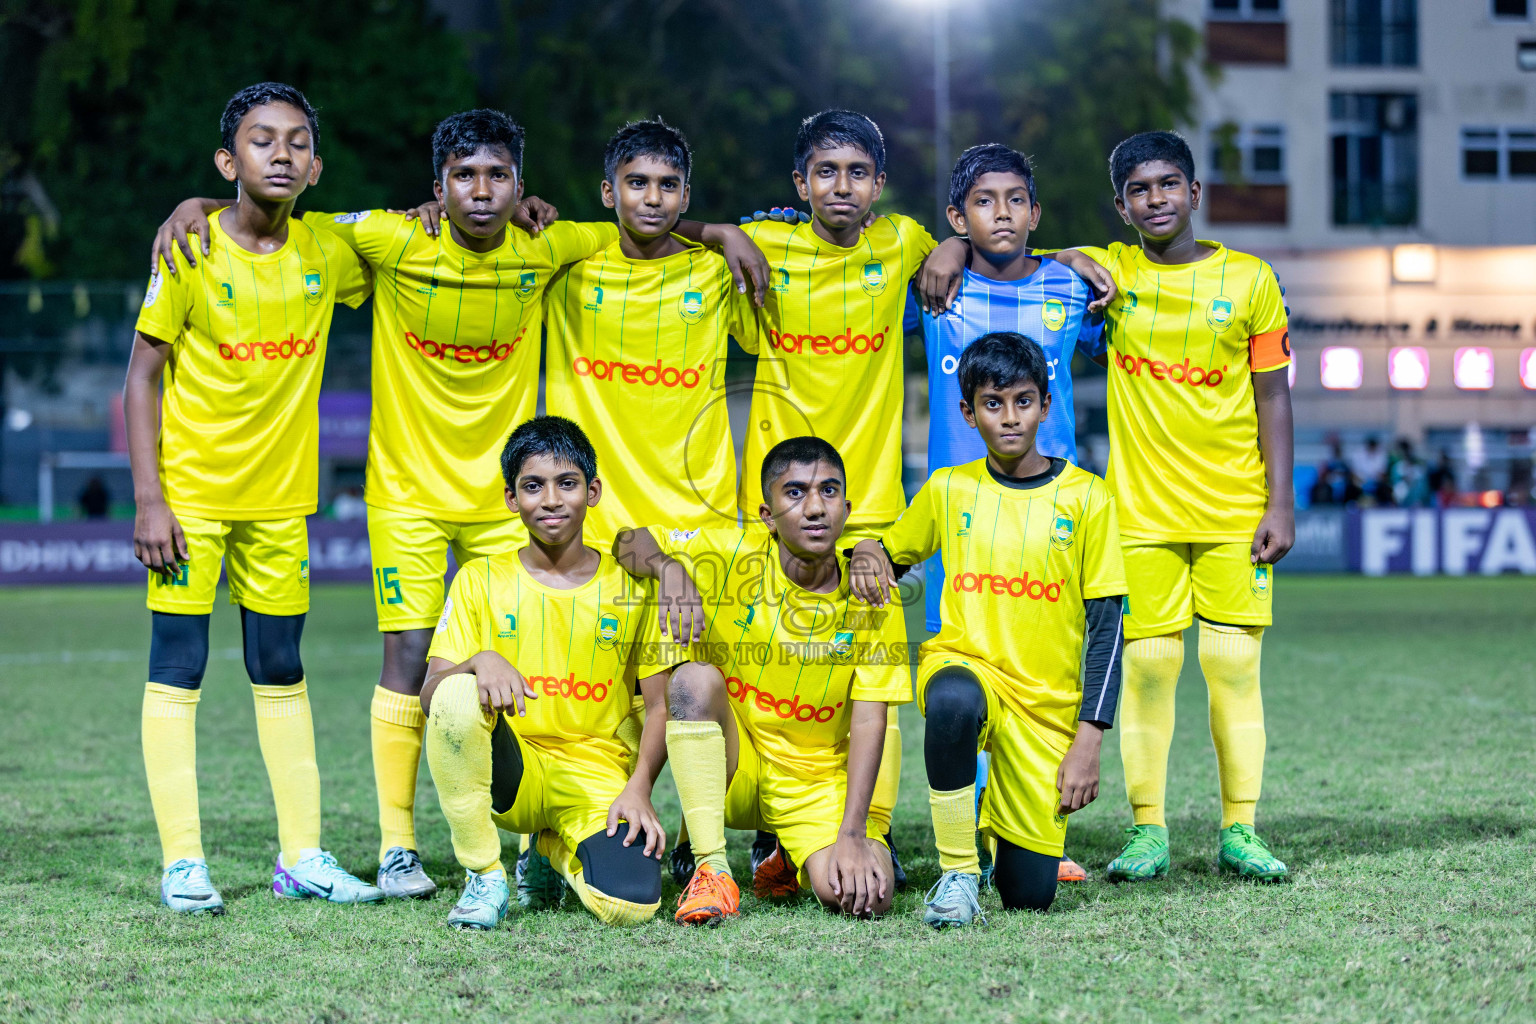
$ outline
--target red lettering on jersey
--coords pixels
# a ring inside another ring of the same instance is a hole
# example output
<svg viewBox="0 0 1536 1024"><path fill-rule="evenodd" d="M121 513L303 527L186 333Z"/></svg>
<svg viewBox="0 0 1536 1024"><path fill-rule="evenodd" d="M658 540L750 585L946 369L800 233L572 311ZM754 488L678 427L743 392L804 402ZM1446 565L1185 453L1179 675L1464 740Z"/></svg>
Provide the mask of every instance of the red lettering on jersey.
<svg viewBox="0 0 1536 1024"><path fill-rule="evenodd" d="M769 330L770 345L788 354L799 354L808 344L811 353L818 355L861 355L877 353L884 347L890 327L886 326L872 336L863 334L851 334L851 328L844 328L842 333L831 336L816 334L792 334Z"/></svg>
<svg viewBox="0 0 1536 1024"><path fill-rule="evenodd" d="M993 595L1027 599L1036 601L1043 600L1053 603L1059 602L1065 580L1048 584L1039 579L1031 579L1027 570L1023 575L1010 577L996 574L962 572L951 577L951 588L957 592L986 593Z"/></svg>
<svg viewBox="0 0 1536 1024"><path fill-rule="evenodd" d="M708 364L699 364L697 368L691 367L680 369L663 365L659 357L654 364L639 364L588 358L579 355L572 363L572 369L578 376L586 376L601 380L620 378L626 383L673 388L680 386L689 389L697 387L706 374Z"/></svg>
<svg viewBox="0 0 1536 1024"><path fill-rule="evenodd" d="M528 685L542 696L553 697L561 697L579 701L589 700L599 702L605 701L612 685L611 679L606 683L592 683L582 680L576 680L573 672L564 677L538 676L527 676Z"/></svg>
<svg viewBox="0 0 1536 1024"><path fill-rule="evenodd" d="M1145 375L1160 382L1168 382L1196 387L1218 387L1223 383L1228 370L1227 366L1209 370L1194 364L1187 358L1177 363L1168 363L1143 357L1137 357L1117 352L1114 357L1114 364L1129 375L1139 377Z"/></svg>
<svg viewBox="0 0 1536 1024"><path fill-rule="evenodd" d="M521 330L511 342L505 343L492 339L489 343L479 346L444 343L422 338L409 331L404 336L408 346L424 358L439 360L450 360L460 363L483 363L506 360L522 340L525 333Z"/></svg>
<svg viewBox="0 0 1536 1024"><path fill-rule="evenodd" d="M225 360L246 362L258 359L273 360L301 359L315 353L319 334L307 339L290 332L289 337L278 341L226 343L219 343L217 347L220 356Z"/></svg>
<svg viewBox="0 0 1536 1024"><path fill-rule="evenodd" d="M773 714L782 719L798 721L804 723L813 721L823 723L830 721L844 704L840 701L833 705L818 706L801 702L797 693L790 698L779 698L770 692L733 676L726 679L727 692L729 697L743 704L747 704L750 696L757 709L767 714Z"/></svg>

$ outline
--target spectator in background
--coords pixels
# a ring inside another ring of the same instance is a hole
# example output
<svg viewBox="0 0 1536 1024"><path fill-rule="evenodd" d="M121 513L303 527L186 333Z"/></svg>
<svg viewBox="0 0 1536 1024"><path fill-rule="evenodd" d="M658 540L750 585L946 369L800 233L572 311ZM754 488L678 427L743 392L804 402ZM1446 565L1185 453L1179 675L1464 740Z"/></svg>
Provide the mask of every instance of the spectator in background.
<svg viewBox="0 0 1536 1024"><path fill-rule="evenodd" d="M1448 507L1454 504L1456 493L1455 469L1448 450L1442 448L1438 461L1427 472L1427 489L1441 508Z"/></svg>
<svg viewBox="0 0 1536 1024"><path fill-rule="evenodd" d="M88 520L103 520L108 518L111 501L111 495L101 478L93 476L87 482L77 498L83 517Z"/></svg>
<svg viewBox="0 0 1536 1024"><path fill-rule="evenodd" d="M1388 459L1386 451L1382 447L1378 437L1371 435L1366 438L1363 448L1356 451L1350 459L1350 469L1362 492L1362 496L1380 504L1389 504L1391 500L1387 478Z"/></svg>
<svg viewBox="0 0 1536 1024"><path fill-rule="evenodd" d="M1387 478L1389 485L1388 495L1392 503L1406 507L1423 507L1431 504L1424 465L1414 452L1410 441L1405 438L1399 438L1388 461Z"/></svg>
<svg viewBox="0 0 1536 1024"><path fill-rule="evenodd" d="M331 513L334 519L341 521L360 520L367 518L367 506L361 487L353 485L336 494L331 507Z"/></svg>
<svg viewBox="0 0 1536 1024"><path fill-rule="evenodd" d="M1348 463L1344 457L1341 443L1335 436L1329 440L1332 455L1320 466L1317 482L1313 488L1311 497L1313 505L1345 505L1357 502L1362 492Z"/></svg>

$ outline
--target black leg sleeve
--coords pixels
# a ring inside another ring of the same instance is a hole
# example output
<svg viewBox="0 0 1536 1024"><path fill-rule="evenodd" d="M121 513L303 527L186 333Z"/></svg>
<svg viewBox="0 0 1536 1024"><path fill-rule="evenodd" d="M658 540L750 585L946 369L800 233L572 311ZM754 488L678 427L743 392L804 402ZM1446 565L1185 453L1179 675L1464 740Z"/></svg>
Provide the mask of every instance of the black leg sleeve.
<svg viewBox="0 0 1536 1024"><path fill-rule="evenodd" d="M200 688L209 655L209 614L196 615L153 612L148 681L164 685L192 689Z"/></svg>
<svg viewBox="0 0 1536 1024"><path fill-rule="evenodd" d="M257 613L241 606L241 616L244 662L250 681L256 685L285 686L297 684L305 677L300 655L300 642L306 615L282 616Z"/></svg>
<svg viewBox="0 0 1536 1024"><path fill-rule="evenodd" d="M986 721L986 699L980 683L972 672L959 666L949 666L936 673L928 682L925 698L925 763L931 788L941 791L952 791L976 783L976 757L980 732Z"/></svg>
<svg viewBox="0 0 1536 1024"><path fill-rule="evenodd" d="M1005 908L1044 911L1052 904L1056 892L1059 858L1027 850L999 838L993 882Z"/></svg>
<svg viewBox="0 0 1536 1024"><path fill-rule="evenodd" d="M510 810L516 799L524 769L520 744L504 716L498 714L491 738L492 776L491 784L492 813L503 814Z"/></svg>

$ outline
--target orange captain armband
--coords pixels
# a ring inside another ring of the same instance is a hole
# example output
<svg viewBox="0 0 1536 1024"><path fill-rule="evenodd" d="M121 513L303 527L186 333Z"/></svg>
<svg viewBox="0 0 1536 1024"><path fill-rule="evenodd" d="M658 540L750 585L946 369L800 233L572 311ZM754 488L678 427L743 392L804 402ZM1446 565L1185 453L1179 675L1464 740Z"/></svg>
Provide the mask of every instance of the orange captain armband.
<svg viewBox="0 0 1536 1024"><path fill-rule="evenodd" d="M1288 331L1288 326L1249 338L1249 362L1251 371L1263 371L1283 368L1291 362L1291 355Z"/></svg>

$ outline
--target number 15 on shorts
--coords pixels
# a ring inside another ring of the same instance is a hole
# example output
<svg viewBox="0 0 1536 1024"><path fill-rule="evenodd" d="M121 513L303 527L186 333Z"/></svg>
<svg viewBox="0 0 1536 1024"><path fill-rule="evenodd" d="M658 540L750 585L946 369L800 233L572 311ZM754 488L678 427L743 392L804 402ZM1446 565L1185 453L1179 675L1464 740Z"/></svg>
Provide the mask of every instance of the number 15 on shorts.
<svg viewBox="0 0 1536 1024"><path fill-rule="evenodd" d="M397 567L383 567L374 569L374 578L376 589L376 597L379 605L397 605L403 603L403 598L399 580Z"/></svg>

